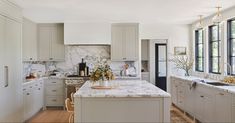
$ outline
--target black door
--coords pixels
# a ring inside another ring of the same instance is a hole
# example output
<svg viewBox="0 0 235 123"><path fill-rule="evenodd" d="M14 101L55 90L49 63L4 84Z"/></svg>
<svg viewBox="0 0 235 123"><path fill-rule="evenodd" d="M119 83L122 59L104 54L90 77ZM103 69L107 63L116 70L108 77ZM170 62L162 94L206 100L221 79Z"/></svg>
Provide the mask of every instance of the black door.
<svg viewBox="0 0 235 123"><path fill-rule="evenodd" d="M166 61L167 57L167 45L165 44L155 44L155 85L165 91L167 91L167 59Z"/></svg>

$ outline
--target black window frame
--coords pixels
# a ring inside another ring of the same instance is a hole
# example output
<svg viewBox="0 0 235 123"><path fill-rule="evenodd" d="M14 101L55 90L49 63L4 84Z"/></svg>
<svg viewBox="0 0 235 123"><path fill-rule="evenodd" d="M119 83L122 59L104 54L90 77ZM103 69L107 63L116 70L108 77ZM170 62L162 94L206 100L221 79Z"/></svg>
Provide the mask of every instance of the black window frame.
<svg viewBox="0 0 235 123"><path fill-rule="evenodd" d="M204 53L204 30L202 29L197 29L199 30L195 30L195 71L202 72L204 72L204 58L205 60ZM199 45L202 45L202 57L199 57L199 51L198 53L199 49ZM202 59L202 70L199 70L199 59ZM199 43L199 32L202 31L201 34L202 32L201 37L202 35L201 39L202 41L203 42Z"/></svg>
<svg viewBox="0 0 235 123"><path fill-rule="evenodd" d="M221 53L220 48L221 50L220 42L221 44L220 29L220 25L219 25L213 25L209 26L209 35L208 33L209 42L208 40L209 46L209 73L217 74L221 74L220 70L221 68L221 62L220 64L221 57ZM216 42L218 43L218 56L213 56L212 53L212 43L213 43ZM213 70L213 63L212 59L214 58L217 58L218 59L217 63L218 61L218 72L211 71ZM216 40L212 40L213 35L212 37L213 32L212 31L213 27L214 27L217 26L218 30L217 31L218 35L217 33L218 38L217 36L218 39Z"/></svg>
<svg viewBox="0 0 235 123"><path fill-rule="evenodd" d="M227 52L228 56L227 56L229 64L231 65L231 70L232 68L231 72L232 70L233 72L233 67L235 64L231 64L234 62L232 62L232 58L235 57L235 56L232 55L233 49L232 51L233 45L232 44L232 40L235 40L235 36L233 39L232 34L232 24L230 23L235 22L235 18L232 19L228 20L227 23L227 30L228 28L227 33L227 41L228 39L227 44L228 48L227 49L228 51ZM235 73L232 72L231 74L228 68L227 70L227 72L229 75L233 75L234 77Z"/></svg>

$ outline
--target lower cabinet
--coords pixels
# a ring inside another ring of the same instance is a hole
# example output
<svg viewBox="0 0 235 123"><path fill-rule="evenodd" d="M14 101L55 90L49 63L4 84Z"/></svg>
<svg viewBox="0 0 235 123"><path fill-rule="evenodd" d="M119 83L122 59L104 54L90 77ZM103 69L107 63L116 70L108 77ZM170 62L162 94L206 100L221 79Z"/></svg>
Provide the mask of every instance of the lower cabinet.
<svg viewBox="0 0 235 123"><path fill-rule="evenodd" d="M172 77L171 80L171 87L172 103L176 105L178 107L191 115L197 119L201 122L215 122L219 123L224 122L235 122L235 96L230 93L214 88L212 88L202 84L197 84L196 88L190 88L190 86L192 82L188 80L184 80L177 78Z"/></svg>
<svg viewBox="0 0 235 123"><path fill-rule="evenodd" d="M25 121L29 119L39 111L42 109L43 105L43 80L34 80L36 81L29 83L31 84L27 84L23 85L23 95L24 111L24 119Z"/></svg>
<svg viewBox="0 0 235 123"><path fill-rule="evenodd" d="M45 82L46 87L45 88L45 109L48 106L64 106L64 102L65 98L64 94L65 94L64 84L64 80L62 79L46 79Z"/></svg>

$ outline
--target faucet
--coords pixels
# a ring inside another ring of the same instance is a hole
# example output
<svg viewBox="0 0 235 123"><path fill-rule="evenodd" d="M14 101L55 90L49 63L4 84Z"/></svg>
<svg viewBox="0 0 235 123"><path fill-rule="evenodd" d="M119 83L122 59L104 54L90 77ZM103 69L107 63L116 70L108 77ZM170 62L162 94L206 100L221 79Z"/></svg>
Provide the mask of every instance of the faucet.
<svg viewBox="0 0 235 123"><path fill-rule="evenodd" d="M229 74L227 72L227 75L230 75L232 74L232 67L229 63L225 63L229 69Z"/></svg>

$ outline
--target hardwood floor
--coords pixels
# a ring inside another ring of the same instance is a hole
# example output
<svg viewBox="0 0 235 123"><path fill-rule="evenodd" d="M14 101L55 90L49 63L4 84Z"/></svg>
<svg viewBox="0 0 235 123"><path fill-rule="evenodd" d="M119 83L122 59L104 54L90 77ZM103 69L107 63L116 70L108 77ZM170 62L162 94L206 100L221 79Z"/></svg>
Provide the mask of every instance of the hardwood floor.
<svg viewBox="0 0 235 123"><path fill-rule="evenodd" d="M46 111L42 111L38 113L38 114L28 121L26 122L29 123L68 123L69 121L69 113L65 110L44 110Z"/></svg>
<svg viewBox="0 0 235 123"><path fill-rule="evenodd" d="M69 119L69 113L67 111L63 110L47 110L39 112L36 116L29 120L27 123L68 123ZM185 115L178 109L176 107L172 106L171 111L171 123L194 123L192 119L191 119Z"/></svg>

